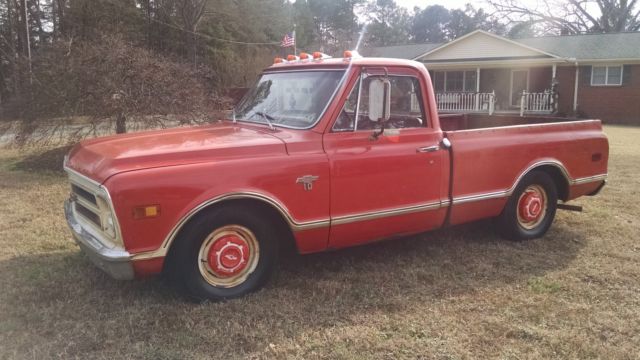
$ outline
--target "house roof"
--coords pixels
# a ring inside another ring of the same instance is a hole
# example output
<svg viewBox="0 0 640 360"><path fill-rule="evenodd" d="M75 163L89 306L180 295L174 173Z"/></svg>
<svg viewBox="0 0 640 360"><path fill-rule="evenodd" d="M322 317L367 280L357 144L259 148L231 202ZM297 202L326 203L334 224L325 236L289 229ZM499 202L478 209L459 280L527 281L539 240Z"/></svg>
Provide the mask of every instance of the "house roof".
<svg viewBox="0 0 640 360"><path fill-rule="evenodd" d="M625 33L595 34L556 36L517 39L516 41L535 48L566 58L574 58L578 60L602 60L625 59L640 59L640 32L627 32Z"/></svg>
<svg viewBox="0 0 640 360"><path fill-rule="evenodd" d="M418 44L402 45L368 48L364 53L369 56L392 58L413 59L442 45L441 43L428 43L424 44Z"/></svg>
<svg viewBox="0 0 640 360"><path fill-rule="evenodd" d="M581 60L597 60L640 59L640 32L628 32L624 33L594 34L537 37L533 38L509 39L490 34L494 37L502 39L506 42L520 44L531 49L561 58ZM370 48L364 51L368 56L415 59L439 50L452 43L477 33L489 34L478 29L477 30L449 43L432 43L391 46Z"/></svg>

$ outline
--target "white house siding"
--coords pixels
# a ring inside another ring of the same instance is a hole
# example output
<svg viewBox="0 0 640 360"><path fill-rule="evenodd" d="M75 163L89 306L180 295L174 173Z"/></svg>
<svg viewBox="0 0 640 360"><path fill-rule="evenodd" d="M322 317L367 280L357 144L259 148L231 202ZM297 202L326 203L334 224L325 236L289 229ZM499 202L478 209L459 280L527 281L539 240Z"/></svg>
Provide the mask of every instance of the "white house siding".
<svg viewBox="0 0 640 360"><path fill-rule="evenodd" d="M419 59L423 61L432 60L446 60L471 58L475 59L480 58L511 57L536 56L544 56L544 54L510 42L480 32L459 41L446 46L427 55Z"/></svg>

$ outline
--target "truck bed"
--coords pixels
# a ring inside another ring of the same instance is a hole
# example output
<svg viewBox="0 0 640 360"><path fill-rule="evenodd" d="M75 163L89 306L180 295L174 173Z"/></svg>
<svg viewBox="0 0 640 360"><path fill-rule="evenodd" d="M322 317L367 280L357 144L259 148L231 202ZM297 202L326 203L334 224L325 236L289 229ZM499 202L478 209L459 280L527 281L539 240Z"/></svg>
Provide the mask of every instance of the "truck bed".
<svg viewBox="0 0 640 360"><path fill-rule="evenodd" d="M478 129L494 127L499 127L521 125L527 125L547 123L553 123L575 121L581 121L576 119L570 119L562 117L546 116L537 116L533 115L522 117L517 114L504 114L494 115L472 114L440 114L439 117L441 127L443 131L452 131Z"/></svg>
<svg viewBox="0 0 640 360"><path fill-rule="evenodd" d="M452 172L450 195L453 203L457 205L468 204L464 206L454 206L450 219L452 224L461 223L474 220L474 214L490 212L492 216L497 216L522 175L532 169L539 167L550 172L560 185L558 189L560 200L567 201L592 192L600 186L604 180L597 181L598 177L607 174L608 142L599 120L592 120L532 123L530 119L525 123L519 121L505 120L499 118L485 125L475 121L463 125L469 125L456 130L445 130L445 135L451 142L451 160ZM441 120L445 125L448 121L446 117ZM481 199L490 201L475 201Z"/></svg>

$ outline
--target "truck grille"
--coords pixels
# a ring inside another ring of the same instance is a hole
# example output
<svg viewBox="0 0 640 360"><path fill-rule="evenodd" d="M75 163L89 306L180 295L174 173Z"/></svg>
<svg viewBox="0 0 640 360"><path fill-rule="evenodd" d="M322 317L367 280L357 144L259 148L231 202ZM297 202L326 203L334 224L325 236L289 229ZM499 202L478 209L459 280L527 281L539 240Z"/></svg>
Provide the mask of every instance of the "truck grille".
<svg viewBox="0 0 640 360"><path fill-rule="evenodd" d="M118 224L107 190L97 182L85 176L70 169L65 166L65 171L69 174L70 190L71 188L70 201L71 209L79 225L83 228L99 238L101 243L110 248L123 246Z"/></svg>
<svg viewBox="0 0 640 360"><path fill-rule="evenodd" d="M100 216L96 213L83 205L77 202L76 201L75 206L76 212L85 218L90 221L99 228L101 229L102 227Z"/></svg>
<svg viewBox="0 0 640 360"><path fill-rule="evenodd" d="M88 191L74 184L71 184L72 193L96 206L98 206L97 200L95 195Z"/></svg>

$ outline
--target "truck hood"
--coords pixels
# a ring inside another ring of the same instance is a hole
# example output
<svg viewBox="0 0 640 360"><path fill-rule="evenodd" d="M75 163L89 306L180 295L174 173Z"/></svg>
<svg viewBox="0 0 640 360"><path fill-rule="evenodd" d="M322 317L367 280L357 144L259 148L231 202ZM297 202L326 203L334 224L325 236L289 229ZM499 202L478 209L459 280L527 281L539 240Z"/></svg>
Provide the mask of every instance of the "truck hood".
<svg viewBox="0 0 640 360"><path fill-rule="evenodd" d="M212 125L135 133L111 136L82 141L71 150L66 163L67 167L101 183L111 176L121 172L158 167L191 164L238 157L243 158L259 155L264 156L287 153L284 142L271 134L251 128L227 124Z"/></svg>

